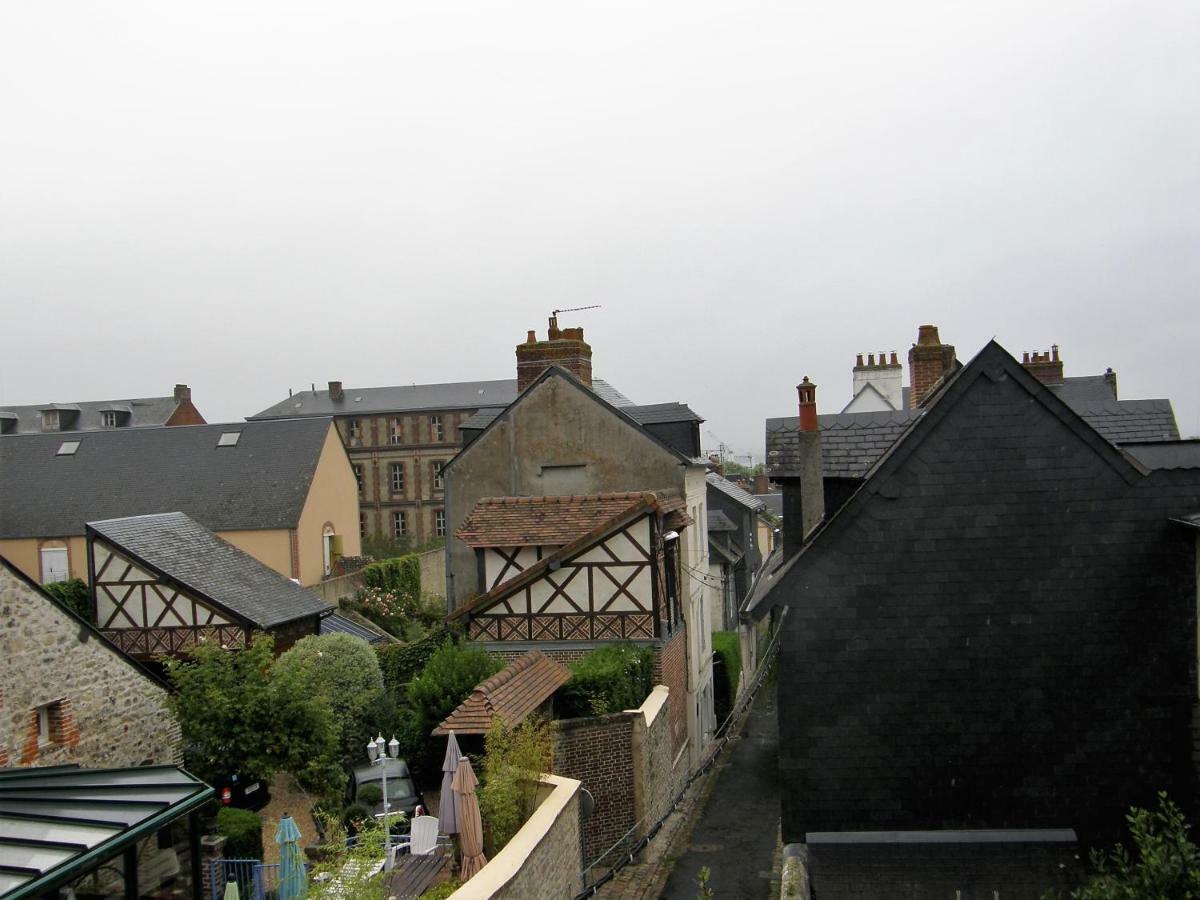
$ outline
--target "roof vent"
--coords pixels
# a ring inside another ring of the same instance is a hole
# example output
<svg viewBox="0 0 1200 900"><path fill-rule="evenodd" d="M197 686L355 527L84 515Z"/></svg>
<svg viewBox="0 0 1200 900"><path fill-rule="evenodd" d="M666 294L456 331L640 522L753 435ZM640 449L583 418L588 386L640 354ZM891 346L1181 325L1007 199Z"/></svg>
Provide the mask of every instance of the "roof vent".
<svg viewBox="0 0 1200 900"><path fill-rule="evenodd" d="M221 434L216 447L233 447L237 445L242 432L225 432Z"/></svg>
<svg viewBox="0 0 1200 900"><path fill-rule="evenodd" d="M55 456L74 456L80 445L80 441L64 441L60 446Z"/></svg>

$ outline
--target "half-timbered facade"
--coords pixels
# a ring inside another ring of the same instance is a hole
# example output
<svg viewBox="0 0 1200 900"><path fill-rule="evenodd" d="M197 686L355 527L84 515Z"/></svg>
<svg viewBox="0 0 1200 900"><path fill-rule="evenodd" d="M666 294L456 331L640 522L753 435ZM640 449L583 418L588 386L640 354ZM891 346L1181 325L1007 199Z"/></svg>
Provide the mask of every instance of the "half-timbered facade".
<svg viewBox="0 0 1200 900"><path fill-rule="evenodd" d="M456 535L476 550L481 596L454 612L454 617L465 619L470 637L483 641L648 641L669 636L681 622L677 544L677 532L688 523L681 498L646 491L587 496L488 498L481 501Z"/></svg>
<svg viewBox="0 0 1200 900"><path fill-rule="evenodd" d="M226 542L179 512L89 523L87 527L89 584L96 622L102 633L132 657L145 660L161 655L180 655L204 640L230 650L246 647L256 630L275 633L277 652L285 649L301 636L318 633L321 617L332 610L332 605L288 580Z"/></svg>

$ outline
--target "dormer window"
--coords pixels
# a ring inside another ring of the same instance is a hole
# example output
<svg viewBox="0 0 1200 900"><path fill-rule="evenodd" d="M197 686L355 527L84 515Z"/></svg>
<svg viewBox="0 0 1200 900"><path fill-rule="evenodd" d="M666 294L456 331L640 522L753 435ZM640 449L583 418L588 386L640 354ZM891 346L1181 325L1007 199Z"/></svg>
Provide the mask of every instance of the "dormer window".
<svg viewBox="0 0 1200 900"><path fill-rule="evenodd" d="M221 434L216 447L234 447L237 445L242 432L226 432Z"/></svg>
<svg viewBox="0 0 1200 900"><path fill-rule="evenodd" d="M111 410L105 410L101 412L101 424L104 429L118 428L118 412Z"/></svg>
<svg viewBox="0 0 1200 900"><path fill-rule="evenodd" d="M43 410L41 414L42 418L42 432L55 432L60 430L60 414L58 410L52 409L47 410Z"/></svg>

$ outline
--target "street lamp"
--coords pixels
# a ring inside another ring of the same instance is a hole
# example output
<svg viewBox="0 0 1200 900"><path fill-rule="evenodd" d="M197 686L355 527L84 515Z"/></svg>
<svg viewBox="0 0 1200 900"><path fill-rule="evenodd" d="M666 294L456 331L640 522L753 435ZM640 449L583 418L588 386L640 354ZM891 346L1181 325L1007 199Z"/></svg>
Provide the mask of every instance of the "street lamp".
<svg viewBox="0 0 1200 900"><path fill-rule="evenodd" d="M391 761L398 758L399 748L399 741L393 736L390 742L385 743L381 733L374 741L368 741L367 748L368 755L372 764L379 764L381 768L383 801L383 821L385 832L385 868L390 870L392 866L389 814L390 806L387 785L387 764Z"/></svg>

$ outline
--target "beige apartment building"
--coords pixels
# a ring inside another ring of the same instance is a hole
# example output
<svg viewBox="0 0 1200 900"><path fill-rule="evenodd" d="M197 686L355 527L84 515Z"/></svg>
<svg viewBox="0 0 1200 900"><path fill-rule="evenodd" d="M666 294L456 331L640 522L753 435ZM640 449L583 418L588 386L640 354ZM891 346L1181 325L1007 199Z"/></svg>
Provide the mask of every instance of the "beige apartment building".
<svg viewBox="0 0 1200 900"><path fill-rule="evenodd" d="M247 419L251 421L332 416L349 455L358 487L360 535L409 539L415 547L446 536L446 517L442 469L464 446L460 428L481 411L490 420L517 398L517 379L503 380L364 388L344 388L340 381L328 382L328 390L298 392ZM620 407L631 402L603 381L596 380L592 388L609 402Z"/></svg>

